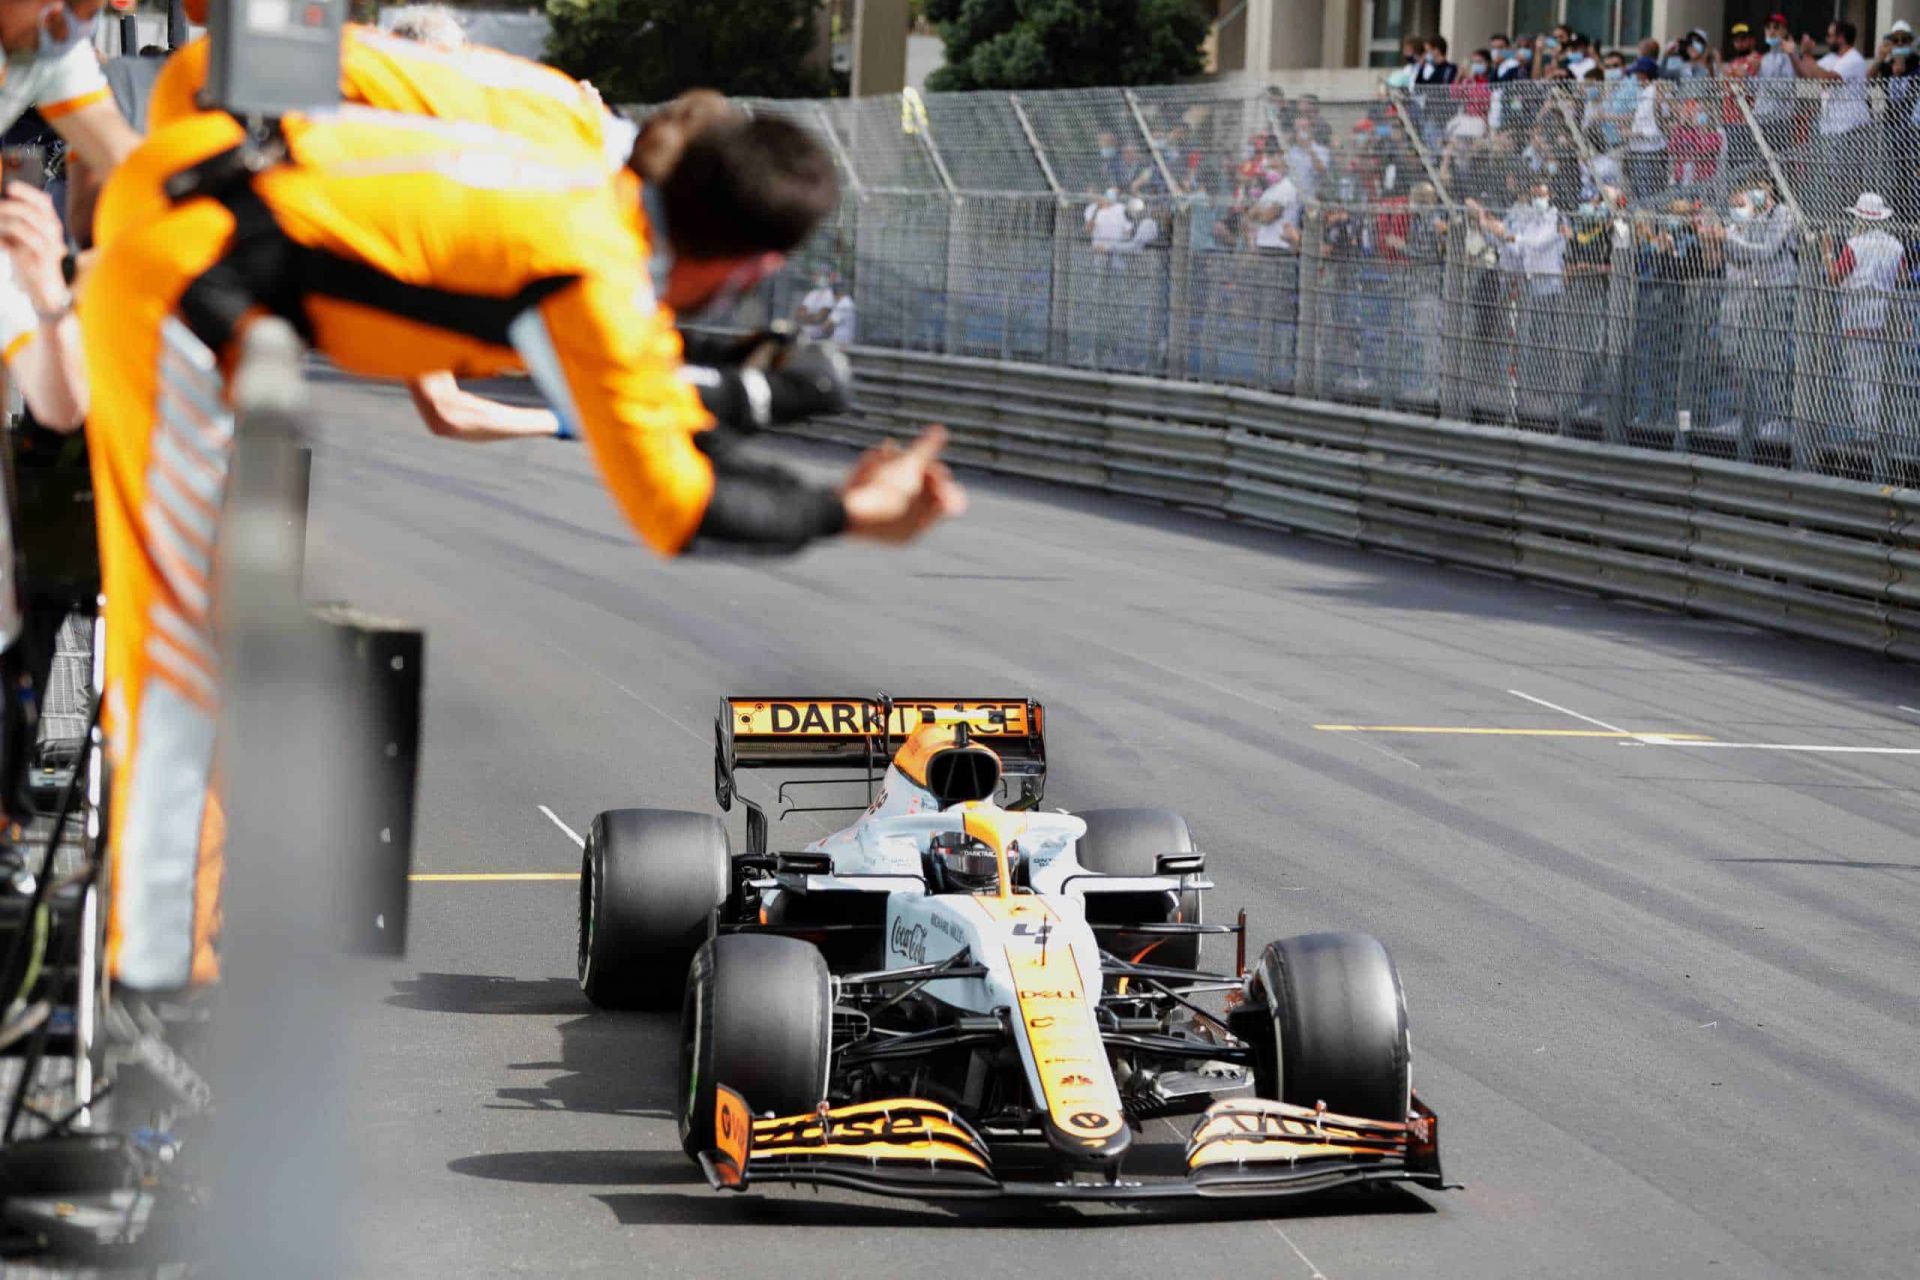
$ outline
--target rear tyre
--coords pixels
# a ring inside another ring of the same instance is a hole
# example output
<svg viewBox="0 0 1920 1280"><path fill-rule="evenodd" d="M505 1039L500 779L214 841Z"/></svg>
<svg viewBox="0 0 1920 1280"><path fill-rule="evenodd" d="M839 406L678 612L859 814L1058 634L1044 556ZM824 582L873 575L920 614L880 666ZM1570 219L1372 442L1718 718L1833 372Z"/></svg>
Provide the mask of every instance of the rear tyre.
<svg viewBox="0 0 1920 1280"><path fill-rule="evenodd" d="M792 1115L810 1113L825 1096L830 1059L832 1006L828 965L817 947L800 939L764 934L729 934L705 942L693 958L683 1008L678 1107L682 1145L690 1156L713 1144L716 1085L724 1084L742 1095L753 1114Z"/></svg>
<svg viewBox="0 0 1920 1280"><path fill-rule="evenodd" d="M1383 945L1368 935L1344 932L1303 935L1267 945L1254 975L1270 1009L1263 1036L1255 1033L1256 1087L1262 1097L1310 1108L1323 1101L1332 1113L1404 1123L1410 1107L1410 1043L1404 995L1394 964Z"/></svg>
<svg viewBox="0 0 1920 1280"><path fill-rule="evenodd" d="M1076 858L1085 869L1111 876L1148 877L1156 875L1156 859L1162 854L1194 852L1193 840L1184 816L1166 808L1119 808L1093 810L1078 814L1088 825L1076 848ZM1191 970L1199 966L1201 935L1121 935L1113 939L1111 949L1128 960L1150 946L1140 963ZM1150 923L1179 922L1201 924L1201 892L1196 890L1179 894L1164 915Z"/></svg>
<svg viewBox="0 0 1920 1280"><path fill-rule="evenodd" d="M603 812L594 818L585 844L579 889L577 966L580 988L596 1007L615 1009L670 1009L680 999L692 954L708 938L713 912L726 902L729 891L730 853L724 826L711 815L679 811L628 809Z"/></svg>

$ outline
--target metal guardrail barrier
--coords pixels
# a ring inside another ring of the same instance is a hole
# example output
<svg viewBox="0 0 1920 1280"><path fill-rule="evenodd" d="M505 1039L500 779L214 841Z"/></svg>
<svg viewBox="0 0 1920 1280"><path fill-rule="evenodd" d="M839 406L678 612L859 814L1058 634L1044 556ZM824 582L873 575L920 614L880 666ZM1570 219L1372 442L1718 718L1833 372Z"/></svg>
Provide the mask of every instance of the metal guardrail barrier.
<svg viewBox="0 0 1920 1280"><path fill-rule="evenodd" d="M797 435L863 446L930 419L948 425L953 460L1007 473L1146 498L1221 515L1812 636L1906 659L1920 659L1920 492L1755 467L1715 458L1626 452L1596 443L1224 387L860 346L853 351L860 413L791 427Z"/></svg>

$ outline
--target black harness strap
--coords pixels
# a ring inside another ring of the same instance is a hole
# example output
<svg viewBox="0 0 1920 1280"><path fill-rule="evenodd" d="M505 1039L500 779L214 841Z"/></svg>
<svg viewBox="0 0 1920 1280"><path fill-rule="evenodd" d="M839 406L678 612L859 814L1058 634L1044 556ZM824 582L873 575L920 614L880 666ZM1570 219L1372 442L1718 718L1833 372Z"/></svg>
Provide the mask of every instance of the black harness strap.
<svg viewBox="0 0 1920 1280"><path fill-rule="evenodd" d="M233 214L237 228L223 257L189 285L180 302L181 319L216 352L226 346L246 310L259 305L291 322L311 345L314 337L304 304L307 297L322 296L359 305L498 346L510 346L508 328L517 317L578 280L572 275L539 278L509 296L472 294L405 282L363 262L297 244L288 237L251 183L263 166L258 149L242 146L216 155L170 177L164 189L175 204L202 197L218 200Z"/></svg>

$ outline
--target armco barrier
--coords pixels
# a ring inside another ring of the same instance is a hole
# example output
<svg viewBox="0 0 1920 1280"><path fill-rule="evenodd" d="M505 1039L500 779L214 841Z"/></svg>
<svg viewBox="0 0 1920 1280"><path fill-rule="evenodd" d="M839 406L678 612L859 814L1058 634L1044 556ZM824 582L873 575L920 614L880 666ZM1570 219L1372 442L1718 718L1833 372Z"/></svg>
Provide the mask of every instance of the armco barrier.
<svg viewBox="0 0 1920 1280"><path fill-rule="evenodd" d="M1920 492L1671 453L1627 451L1612 446L1227 388L995 361L856 348L859 413L800 425L794 434L863 445L935 420L950 428L953 460L1003 472L1216 512L1234 519L1296 530L1818 637L1909 660L1920 656Z"/></svg>

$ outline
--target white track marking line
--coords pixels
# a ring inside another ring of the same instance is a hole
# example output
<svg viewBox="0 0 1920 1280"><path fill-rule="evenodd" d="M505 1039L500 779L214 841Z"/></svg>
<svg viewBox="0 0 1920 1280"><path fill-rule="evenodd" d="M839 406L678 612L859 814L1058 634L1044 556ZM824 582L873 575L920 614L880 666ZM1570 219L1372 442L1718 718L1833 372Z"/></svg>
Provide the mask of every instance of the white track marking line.
<svg viewBox="0 0 1920 1280"><path fill-rule="evenodd" d="M1632 737L1642 736L1546 700L1515 689L1510 689L1506 691L1511 695L1608 731Z"/></svg>
<svg viewBox="0 0 1920 1280"><path fill-rule="evenodd" d="M1735 749L1815 753L1912 756L1920 754L1920 747L1852 746L1816 744L1791 744L1706 741L1678 741L1651 737L1634 744L1620 744L1711 749Z"/></svg>
<svg viewBox="0 0 1920 1280"><path fill-rule="evenodd" d="M579 847L584 848L584 839L559 817L547 806L541 804L537 806L542 813Z"/></svg>
<svg viewBox="0 0 1920 1280"><path fill-rule="evenodd" d="M1898 709L1920 717L1920 708L1917 708L1903 704L1897 704Z"/></svg>
<svg viewBox="0 0 1920 1280"><path fill-rule="evenodd" d="M1379 753L1418 770L1424 769L1422 765L1399 753L1370 741L1363 736L1358 739L1363 744Z"/></svg>
<svg viewBox="0 0 1920 1280"><path fill-rule="evenodd" d="M1309 1280L1328 1280L1325 1275L1278 1224L1270 1219L1266 1222L1309 1270L1310 1274Z"/></svg>

